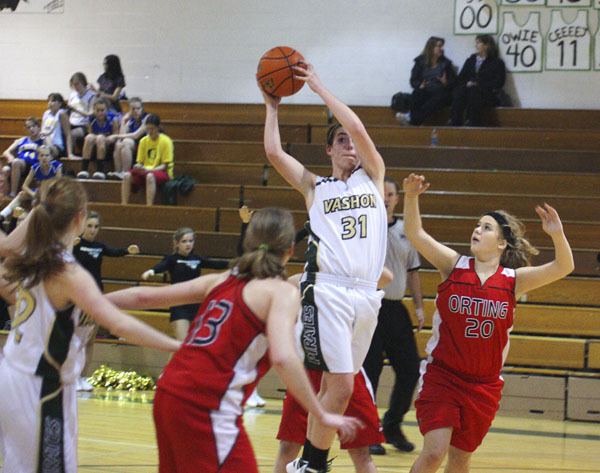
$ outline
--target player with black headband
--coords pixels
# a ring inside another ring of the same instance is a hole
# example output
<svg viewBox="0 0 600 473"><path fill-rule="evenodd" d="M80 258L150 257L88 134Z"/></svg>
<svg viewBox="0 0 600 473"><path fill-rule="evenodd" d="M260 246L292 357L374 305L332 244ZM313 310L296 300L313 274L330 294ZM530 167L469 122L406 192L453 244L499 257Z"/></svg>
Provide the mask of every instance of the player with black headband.
<svg viewBox="0 0 600 473"><path fill-rule="evenodd" d="M554 208L546 204L535 209L542 222L543 229L552 239L555 251L555 259L543 265L529 266L529 256L539 253L524 237L524 225L513 216L501 210L486 213L479 219L472 234L470 243L471 257L463 256L432 238L422 227L418 201L429 185L423 176L411 174L403 181L405 233L414 246L440 273L442 282L438 287L435 312L432 324L432 336L426 347L427 358L422 362L416 407L420 431L424 436L424 446L410 473L437 471L447 454L446 471L468 472L471 455L483 441L498 409L503 383L500 373L507 355L509 333L512 329L514 308L520 295L565 277L574 269L573 257L558 214Z"/></svg>

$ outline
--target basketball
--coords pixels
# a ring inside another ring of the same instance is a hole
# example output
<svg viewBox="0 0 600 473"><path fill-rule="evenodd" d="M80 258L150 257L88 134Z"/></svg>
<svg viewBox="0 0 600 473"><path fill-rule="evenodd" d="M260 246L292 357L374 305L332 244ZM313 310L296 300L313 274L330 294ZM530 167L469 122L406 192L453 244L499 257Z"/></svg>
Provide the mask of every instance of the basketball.
<svg viewBox="0 0 600 473"><path fill-rule="evenodd" d="M281 97L293 95L303 87L304 82L293 78L294 74L292 67L304 62L304 58L299 52L292 48L285 46L278 46L267 51L260 59L256 75L257 80L264 91L275 96Z"/></svg>

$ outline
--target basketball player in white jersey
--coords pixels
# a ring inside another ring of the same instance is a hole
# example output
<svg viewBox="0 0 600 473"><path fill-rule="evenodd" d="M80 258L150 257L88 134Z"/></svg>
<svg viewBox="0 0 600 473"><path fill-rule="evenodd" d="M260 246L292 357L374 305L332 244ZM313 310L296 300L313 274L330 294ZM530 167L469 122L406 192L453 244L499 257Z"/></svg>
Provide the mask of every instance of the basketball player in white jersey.
<svg viewBox="0 0 600 473"><path fill-rule="evenodd" d="M83 230L86 220L87 199L82 184L67 178L59 178L49 185L43 202L33 210L28 218L7 237L0 231L0 256L5 257L6 281L18 283L16 309L0 366L0 446L2 452L4 473L75 473L77 469L77 404L75 382L79 377L84 364L86 343L94 327L93 320L129 342L167 351L176 351L180 343L120 311L102 295L90 274L77 263L72 254L73 241Z"/></svg>
<svg viewBox="0 0 600 473"><path fill-rule="evenodd" d="M377 288L377 281L382 273L385 257L387 234L387 221L383 195L385 166L382 158L357 115L325 87L310 64L294 68L296 79L304 81L325 103L340 123L329 130L326 151L332 160L332 176L320 177L310 172L298 161L282 149L278 123L278 107L280 99L263 93L266 106L266 118L264 138L265 150L269 161L291 186L303 194L309 214L309 241L306 257L306 264L301 287L303 296L300 339L307 367L324 371L319 395L324 407L331 412L343 413L351 396L354 374L359 370L366 355L376 325L382 294ZM325 427L309 415L307 435L302 457L287 465L287 472L326 472L328 452L336 432Z"/></svg>

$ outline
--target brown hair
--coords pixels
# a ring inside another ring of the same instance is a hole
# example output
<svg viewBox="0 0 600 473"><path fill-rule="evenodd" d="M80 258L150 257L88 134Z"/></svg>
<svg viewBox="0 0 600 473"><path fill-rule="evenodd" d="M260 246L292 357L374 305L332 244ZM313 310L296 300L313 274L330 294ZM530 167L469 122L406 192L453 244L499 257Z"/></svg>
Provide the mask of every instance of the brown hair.
<svg viewBox="0 0 600 473"><path fill-rule="evenodd" d="M421 54L425 57L425 61L428 68L431 68L433 65L433 60L434 56L433 53L434 49L439 42L441 42L443 47L446 41L442 38L434 36L431 36L427 41L425 46Z"/></svg>
<svg viewBox="0 0 600 473"><path fill-rule="evenodd" d="M283 259L287 251L293 246L295 234L294 222L292 215L289 211L279 208L266 208L254 212L248 226L243 243L244 255L231 262L230 267L237 267L240 276L262 279L280 276L286 278Z"/></svg>
<svg viewBox="0 0 600 473"><path fill-rule="evenodd" d="M505 267L514 269L525 266L530 266L530 257L539 254L539 251L524 237L525 233L525 226L518 218L503 210L497 210L487 214L499 214L504 220L506 224L495 219L498 224L500 232L499 238L506 240L507 245L500 259L500 264Z"/></svg>
<svg viewBox="0 0 600 473"><path fill-rule="evenodd" d="M193 229L189 227L180 227L174 232L173 237L173 252L175 253L177 250L176 246L180 241L183 237L184 235L189 234L191 233L194 237L195 239L195 234Z"/></svg>
<svg viewBox="0 0 600 473"><path fill-rule="evenodd" d="M58 274L65 268L63 252L67 249L61 239L68 230L74 219L79 212L86 209L87 197L85 190L79 182L67 177L61 177L52 182L48 187L45 198L41 204L34 209L29 221L24 243L23 251L7 258L5 265L7 269L6 279L12 282L22 282L27 287L33 287L48 277Z"/></svg>
<svg viewBox="0 0 600 473"><path fill-rule="evenodd" d="M384 178L384 183L389 183L393 185L394 185L397 194L398 193L400 192L400 187L397 181L390 177L386 176Z"/></svg>
<svg viewBox="0 0 600 473"><path fill-rule="evenodd" d="M487 46L486 54L488 58L493 59L497 58L499 55L498 47L494 39L491 35L485 34L481 34L476 36L476 40Z"/></svg>
<svg viewBox="0 0 600 473"><path fill-rule="evenodd" d="M71 77L69 83L72 86L75 81L79 82L85 87L87 87L88 83L87 79L84 73L80 72L75 72Z"/></svg>
<svg viewBox="0 0 600 473"><path fill-rule="evenodd" d="M334 141L335 136L337 132L341 127L342 129L342 125L338 123L335 123L328 128L326 142L328 146L332 146Z"/></svg>
<svg viewBox="0 0 600 473"><path fill-rule="evenodd" d="M39 127L41 126L41 122L40 121L37 117L31 116L29 116L29 117L25 119L25 124L27 125L28 122L31 123L36 126Z"/></svg>

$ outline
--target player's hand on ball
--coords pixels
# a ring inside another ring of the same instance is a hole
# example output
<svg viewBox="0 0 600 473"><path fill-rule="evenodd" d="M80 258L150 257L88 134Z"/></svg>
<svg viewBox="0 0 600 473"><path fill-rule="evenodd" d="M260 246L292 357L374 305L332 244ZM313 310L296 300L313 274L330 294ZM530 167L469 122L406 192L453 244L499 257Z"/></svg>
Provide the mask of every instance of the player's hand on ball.
<svg viewBox="0 0 600 473"><path fill-rule="evenodd" d="M403 190L406 195L410 197L415 197L423 193L428 189L430 185L425 179L424 175L418 175L411 173L408 177L404 178L403 183Z"/></svg>
<svg viewBox="0 0 600 473"><path fill-rule="evenodd" d="M294 78L302 81L308 84L311 89L316 93L321 86L322 88L322 83L319 77L316 73L313 65L309 63L305 63L305 64L297 66L293 66L292 68L294 71Z"/></svg>
<svg viewBox="0 0 600 473"><path fill-rule="evenodd" d="M264 99L266 105L272 107L276 108L279 104L281 101L281 97L277 97L270 94L264 91L264 89L259 85L259 89L260 89Z"/></svg>
<svg viewBox="0 0 600 473"><path fill-rule="evenodd" d="M341 442L345 443L353 440L356 436L358 430L364 428L364 424L360 419L329 413L324 413L320 420L322 424L327 427L336 429L338 433Z"/></svg>

